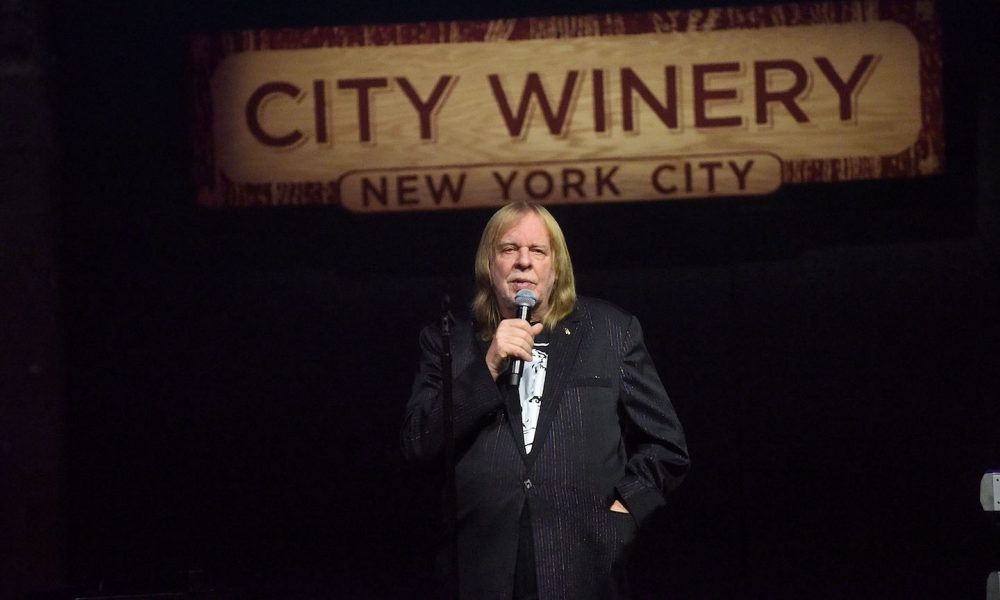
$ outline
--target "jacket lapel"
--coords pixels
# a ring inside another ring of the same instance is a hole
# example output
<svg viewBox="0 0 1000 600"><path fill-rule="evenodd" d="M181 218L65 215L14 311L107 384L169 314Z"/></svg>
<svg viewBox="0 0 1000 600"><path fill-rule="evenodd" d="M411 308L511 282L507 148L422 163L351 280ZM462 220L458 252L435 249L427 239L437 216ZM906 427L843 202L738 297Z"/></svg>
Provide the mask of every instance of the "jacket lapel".
<svg viewBox="0 0 1000 600"><path fill-rule="evenodd" d="M517 388L509 385L500 385L501 392L504 396L505 404L506 420L516 445L522 458L526 460L525 444L524 440L519 393ZM489 342L483 341L476 334L474 342L478 350L477 356L484 359L489 346ZM506 372L501 374L501 378L506 376Z"/></svg>
<svg viewBox="0 0 1000 600"><path fill-rule="evenodd" d="M525 455L529 467L543 448L555 414L562 397L562 391L569 378L579 350L580 344L585 333L580 327L581 321L578 307L565 319L556 325L550 333L548 360L540 411L531 453ZM523 434L520 430L520 419L518 419L518 437L521 441L521 448L523 452Z"/></svg>

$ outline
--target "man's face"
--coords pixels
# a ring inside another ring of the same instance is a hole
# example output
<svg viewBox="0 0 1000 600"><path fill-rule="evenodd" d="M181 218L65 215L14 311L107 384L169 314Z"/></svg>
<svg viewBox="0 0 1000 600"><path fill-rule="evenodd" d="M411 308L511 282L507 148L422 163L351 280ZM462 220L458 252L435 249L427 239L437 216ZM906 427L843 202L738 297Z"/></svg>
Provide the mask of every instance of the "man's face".
<svg viewBox="0 0 1000 600"><path fill-rule="evenodd" d="M539 299L532 313L534 317L542 317L548 308L555 279L555 272L552 264L549 234L541 218L534 211L528 211L514 225L500 236L500 240L494 252L491 274L493 289L503 318L512 318L516 314L514 302L515 294L522 289L532 289Z"/></svg>

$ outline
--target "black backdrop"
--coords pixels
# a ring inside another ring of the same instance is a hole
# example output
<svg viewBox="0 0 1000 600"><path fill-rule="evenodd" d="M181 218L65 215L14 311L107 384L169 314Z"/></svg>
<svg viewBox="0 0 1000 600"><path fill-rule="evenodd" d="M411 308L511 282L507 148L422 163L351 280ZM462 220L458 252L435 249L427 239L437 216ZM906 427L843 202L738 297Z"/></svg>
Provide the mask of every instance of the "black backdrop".
<svg viewBox="0 0 1000 600"><path fill-rule="evenodd" d="M66 334L68 579L83 587L116 580L121 589L151 588L165 574L197 570L217 589L282 597L415 597L434 594L429 580L437 506L434 486L403 464L396 438L416 359L416 336L447 292L460 303L469 301L472 253L488 211L358 217L335 208L208 211L193 203L186 48L189 32L243 28L438 20L657 9L667 5L647 1L514 3L281 2L237 0L49 3L53 93L61 158L59 188L61 319ZM949 598L982 597L987 572L1000 569L996 538L977 503L982 471L1000 466L997 342L998 132L994 2L942 3L947 159L945 175L925 179L789 187L766 198L555 207L574 254L581 293L609 298L641 317L650 347L688 432L694 468L686 484L641 541L635 569L641 597L710 598ZM688 0L670 8L705 6Z"/></svg>

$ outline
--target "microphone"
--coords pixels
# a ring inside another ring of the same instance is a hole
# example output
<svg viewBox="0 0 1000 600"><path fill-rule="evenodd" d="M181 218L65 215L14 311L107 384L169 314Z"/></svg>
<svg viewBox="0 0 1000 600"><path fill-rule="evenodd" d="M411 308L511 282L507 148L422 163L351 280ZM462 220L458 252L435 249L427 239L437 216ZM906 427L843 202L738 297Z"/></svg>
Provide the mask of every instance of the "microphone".
<svg viewBox="0 0 1000 600"><path fill-rule="evenodd" d="M537 304L537 296L531 289L522 289L516 293L514 300L516 308L516 317L529 322L532 308ZM524 369L524 361L516 357L512 363L508 381L511 386L518 386Z"/></svg>

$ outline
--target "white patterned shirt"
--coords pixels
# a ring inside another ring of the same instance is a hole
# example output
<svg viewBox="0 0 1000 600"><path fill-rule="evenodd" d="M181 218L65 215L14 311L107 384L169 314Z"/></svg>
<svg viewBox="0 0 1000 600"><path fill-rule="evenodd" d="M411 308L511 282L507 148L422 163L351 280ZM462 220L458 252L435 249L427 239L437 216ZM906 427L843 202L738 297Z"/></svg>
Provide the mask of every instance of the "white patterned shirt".
<svg viewBox="0 0 1000 600"><path fill-rule="evenodd" d="M530 363L525 363L522 377L519 384L519 392L521 408L521 420L526 453L530 453L532 446L538 419L542 398L547 367L548 352L547 352L548 342L536 342L532 351L533 359Z"/></svg>

